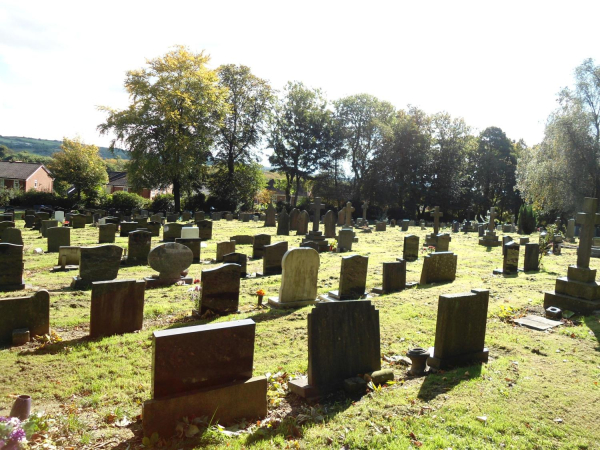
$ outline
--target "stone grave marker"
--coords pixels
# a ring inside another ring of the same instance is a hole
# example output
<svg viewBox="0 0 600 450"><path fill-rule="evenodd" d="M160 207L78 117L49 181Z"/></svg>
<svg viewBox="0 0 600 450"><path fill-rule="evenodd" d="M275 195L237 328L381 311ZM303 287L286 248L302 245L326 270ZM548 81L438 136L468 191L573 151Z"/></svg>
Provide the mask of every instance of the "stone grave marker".
<svg viewBox="0 0 600 450"><path fill-rule="evenodd" d="M226 214L225 215L225 220L228 221L233 221L233 214L229 213L228 213Z"/></svg>
<svg viewBox="0 0 600 450"><path fill-rule="evenodd" d="M276 211L272 204L269 204L266 211L266 216L264 226L267 227L275 227L276 225L276 221L275 214L276 216Z"/></svg>
<svg viewBox="0 0 600 450"><path fill-rule="evenodd" d="M234 241L222 241L217 243L216 248L216 255L215 262L223 262L223 255L235 252L236 242Z"/></svg>
<svg viewBox="0 0 600 450"><path fill-rule="evenodd" d="M25 228L30 228L34 227L34 225L36 217L33 215L25 215L24 219L25 221Z"/></svg>
<svg viewBox="0 0 600 450"><path fill-rule="evenodd" d="M193 262L193 252L187 247L177 243L165 243L153 248L148 255L148 264L160 274L145 278L147 289L176 284L176 283L191 284L193 279L187 276L187 270Z"/></svg>
<svg viewBox="0 0 600 450"><path fill-rule="evenodd" d="M199 237L193 238L185 238L176 238L175 241L177 243L185 246L191 250L193 255L193 263L199 263L201 256L201 240ZM182 231L186 229L185 227Z"/></svg>
<svg viewBox="0 0 600 450"><path fill-rule="evenodd" d="M505 253L505 245L508 243L513 241L513 238L510 236L506 235L502 237L502 246L503 244L502 250L504 256Z"/></svg>
<svg viewBox="0 0 600 450"><path fill-rule="evenodd" d="M175 242L175 239L181 237L182 229L184 228L184 224L171 222L164 225L163 230L163 242Z"/></svg>
<svg viewBox="0 0 600 450"><path fill-rule="evenodd" d="M284 207L281 212L278 216L277 233L277 235L289 235L290 227L290 219L285 208L286 207Z"/></svg>
<svg viewBox="0 0 600 450"><path fill-rule="evenodd" d="M135 231L139 226L138 222L127 222L125 221L120 223L120 237L128 237L130 232Z"/></svg>
<svg viewBox="0 0 600 450"><path fill-rule="evenodd" d="M24 289L25 286L23 282L23 246L6 243L0 243L0 292L5 291L11 291Z"/></svg>
<svg viewBox="0 0 600 450"><path fill-rule="evenodd" d="M63 246L59 247L58 254L58 260L57 265L53 269L54 271L63 270L73 270L78 269L81 254L80 247L74 246Z"/></svg>
<svg viewBox="0 0 600 450"><path fill-rule="evenodd" d="M114 245L102 245L90 247L80 247L79 276L74 278L71 286L77 289L82 289L87 288L95 281L107 281L115 279L117 277L121 261L123 250L121 247Z"/></svg>
<svg viewBox="0 0 600 450"><path fill-rule="evenodd" d="M110 243L115 243L115 236L117 229L117 224L108 223L103 225L98 225L99 235L99 244Z"/></svg>
<svg viewBox="0 0 600 450"><path fill-rule="evenodd" d="M376 227L375 231L386 231L386 226L387 226L386 222L382 221L376 223Z"/></svg>
<svg viewBox="0 0 600 450"><path fill-rule="evenodd" d="M308 233L308 229L309 215L306 211L302 211L299 216L298 218L297 227L297 235L305 235Z"/></svg>
<svg viewBox="0 0 600 450"><path fill-rule="evenodd" d="M441 282L454 281L456 276L457 259L457 255L451 252L435 252L425 256L421 275L420 284L429 284L435 282Z"/></svg>
<svg viewBox="0 0 600 450"><path fill-rule="evenodd" d="M408 231L409 225L409 221L408 219L404 219L403 218L401 227L402 226L401 230L404 232Z"/></svg>
<svg viewBox="0 0 600 450"><path fill-rule="evenodd" d="M418 259L419 253L419 237L413 234L404 236L403 255L403 259L409 261L413 261Z"/></svg>
<svg viewBox="0 0 600 450"><path fill-rule="evenodd" d="M179 215L178 213L169 213L171 214L167 214L166 217L167 222L171 222L174 223L178 221L180 216Z"/></svg>
<svg viewBox="0 0 600 450"><path fill-rule="evenodd" d="M181 417L209 417L216 423L227 425L238 419L254 420L267 415L267 381L264 376L252 377L255 334L255 323L250 319L155 331L153 335L152 368L152 399L143 403L143 432L146 437L156 433L161 437L169 438Z"/></svg>
<svg viewBox="0 0 600 450"><path fill-rule="evenodd" d="M65 212L63 211L55 211L54 214L54 219L61 223L63 223L65 219Z"/></svg>
<svg viewBox="0 0 600 450"><path fill-rule="evenodd" d="M50 333L49 318L50 313L49 298L49 293L45 290L41 290L30 296L15 298L0 298L0 345L9 345L13 343L13 331L27 329L30 337L38 336L42 336Z"/></svg>
<svg viewBox="0 0 600 450"><path fill-rule="evenodd" d="M181 230L181 238L185 239L192 238L199 238L199 229L196 227L183 227Z"/></svg>
<svg viewBox="0 0 600 450"><path fill-rule="evenodd" d="M82 214L73 214L70 220L70 224L73 229L78 229L85 228L87 221L86 215Z"/></svg>
<svg viewBox="0 0 600 450"><path fill-rule="evenodd" d="M143 328L143 317L145 286L145 280L116 280L112 281L92 282L90 324L90 336L94 338L134 332ZM136 231L131 234L140 232Z"/></svg>
<svg viewBox="0 0 600 450"><path fill-rule="evenodd" d="M194 213L194 222L198 223L197 222L205 220L205 214L203 211L199 211Z"/></svg>
<svg viewBox="0 0 600 450"><path fill-rule="evenodd" d="M51 227L46 230L47 242L47 252L58 252L60 246L70 246L70 235L71 227Z"/></svg>
<svg viewBox="0 0 600 450"><path fill-rule="evenodd" d="M490 247L500 246L501 244L497 237L494 224L495 224L495 219L497 216L495 209L495 207L491 207L489 216L488 229L484 234L479 240L479 245ZM481 235L481 229L480 231L480 237Z"/></svg>
<svg viewBox="0 0 600 450"><path fill-rule="evenodd" d="M352 229L346 228L342 228L338 233L337 242L337 246L338 252L352 251L352 246L354 238L354 233Z"/></svg>
<svg viewBox="0 0 600 450"><path fill-rule="evenodd" d="M15 228L15 222L11 221L4 221L0 222L0 235L2 235L6 229Z"/></svg>
<svg viewBox="0 0 600 450"><path fill-rule="evenodd" d="M23 241L22 237L21 230L16 228L7 228L2 231L1 235L1 239L3 243L7 243L17 245L23 245Z"/></svg>
<svg viewBox="0 0 600 450"><path fill-rule="evenodd" d="M357 255L342 257L340 274L339 289L331 291L326 295L319 296L322 301L340 301L361 299L366 297L366 283L368 264L368 257Z"/></svg>
<svg viewBox="0 0 600 450"><path fill-rule="evenodd" d="M142 230L141 229L130 232L128 238L128 251L126 263L130 265L148 265L148 255L150 251L152 234L148 231Z"/></svg>
<svg viewBox="0 0 600 450"><path fill-rule="evenodd" d="M524 272L535 271L539 271L539 257L540 247L538 243L526 243L525 246L524 267L523 270Z"/></svg>
<svg viewBox="0 0 600 450"><path fill-rule="evenodd" d="M383 282L381 287L372 288L372 292L379 294L387 294L401 291L406 288L406 260L399 260L395 262L383 262Z"/></svg>
<svg viewBox="0 0 600 450"><path fill-rule="evenodd" d="M288 242L283 241L264 246L263 265L263 271L262 275L264 276L282 274L282 261L283 257L288 250Z"/></svg>
<svg viewBox="0 0 600 450"><path fill-rule="evenodd" d="M278 297L270 297L268 300L270 306L277 308L296 308L314 304L316 303L317 291L318 271L320 262L319 254L316 250L309 248L293 248L285 253L281 262L282 270L282 275L280 288Z"/></svg>
<svg viewBox="0 0 600 450"><path fill-rule="evenodd" d="M203 241L212 239L212 230L213 222L207 220L197 221L197 225L199 229L199 236Z"/></svg>
<svg viewBox="0 0 600 450"><path fill-rule="evenodd" d="M160 235L160 231L162 227L161 222L151 221L146 223L145 229L147 229L152 235L152 237L159 237Z"/></svg>
<svg viewBox="0 0 600 450"><path fill-rule="evenodd" d="M430 356L427 361L428 365L435 369L445 369L450 367L464 365L474 361L487 362L489 351L484 346L489 295L489 290L475 289L468 293L440 295L438 305L438 310L434 348L430 350Z"/></svg>
<svg viewBox="0 0 600 450"><path fill-rule="evenodd" d="M58 227L58 221L54 220L42 220L41 225L40 231L42 235L42 237L47 237L47 229L50 228L54 227Z"/></svg>
<svg viewBox="0 0 600 450"><path fill-rule="evenodd" d="M451 237L448 233L444 233L442 234L438 234L436 237L436 241L435 246L436 248L436 252L445 252L449 251L449 242L451 241Z"/></svg>
<svg viewBox="0 0 600 450"><path fill-rule="evenodd" d="M504 244L503 248L504 252L503 259L503 267L501 270L497 269L493 271L494 274L498 274L507 275L517 274L518 270L519 254L520 245L512 240Z"/></svg>
<svg viewBox="0 0 600 450"><path fill-rule="evenodd" d="M235 252L223 255L223 264L236 264L240 266L240 278L246 278L248 274L247 273L247 255L240 253Z"/></svg>
<svg viewBox="0 0 600 450"><path fill-rule="evenodd" d="M524 245L528 243L529 243L529 237L519 237L519 243L520 245Z"/></svg>
<svg viewBox="0 0 600 450"><path fill-rule="evenodd" d="M340 226L344 226L345 224L345 209L343 208L338 212L337 219L337 225Z"/></svg>
<svg viewBox="0 0 600 450"><path fill-rule="evenodd" d="M360 225L367 226L368 226L367 214L369 203L368 201L364 201L362 207L362 224Z"/></svg>
<svg viewBox="0 0 600 450"><path fill-rule="evenodd" d="M201 280L202 288L199 309L199 314L202 315L207 311L223 315L237 312L239 307L239 297L240 287L241 267L237 264L224 264L219 267L212 269L203 270L201 273Z"/></svg>
<svg viewBox="0 0 600 450"><path fill-rule="evenodd" d="M352 212L356 211L355 210L352 206L351 202L347 202L344 213L345 221L345 226L348 227L352 227Z"/></svg>
<svg viewBox="0 0 600 450"><path fill-rule="evenodd" d="M317 303L308 315L308 377L290 381L288 385L292 392L307 399L316 399L342 388L345 379L362 374L367 374L381 369L379 311L368 301L350 301L346 302Z"/></svg>
<svg viewBox="0 0 600 450"><path fill-rule="evenodd" d="M192 216L191 212L188 211L184 211L182 214L182 219L183 221L187 221L191 220Z"/></svg>
<svg viewBox="0 0 600 450"><path fill-rule="evenodd" d="M298 219L300 212L297 208L293 208L290 213L290 231L296 231L298 226Z"/></svg>
<svg viewBox="0 0 600 450"><path fill-rule="evenodd" d="M236 242L236 245L253 245L254 241L254 237L249 235L237 235L229 237L231 238L229 239Z"/></svg>
<svg viewBox="0 0 600 450"><path fill-rule="evenodd" d="M335 238L336 234L336 219L335 214L331 209L325 214L324 221L324 238Z"/></svg>
<svg viewBox="0 0 600 450"><path fill-rule="evenodd" d="M569 241L573 241L575 236L575 219L569 219L568 222L566 234L566 239Z"/></svg>
<svg viewBox="0 0 600 450"><path fill-rule="evenodd" d="M265 245L271 245L271 236L266 234L259 234L254 236L253 249L252 259L261 259L264 254L264 249Z"/></svg>
<svg viewBox="0 0 600 450"><path fill-rule="evenodd" d="M35 230L41 230L42 222L44 220L49 220L50 216L50 214L46 212L37 212L39 213L35 213L35 218L33 226L34 231Z"/></svg>
<svg viewBox="0 0 600 450"><path fill-rule="evenodd" d="M222 213L220 212L215 212L211 213L211 220L214 221L220 221L222 218Z"/></svg>

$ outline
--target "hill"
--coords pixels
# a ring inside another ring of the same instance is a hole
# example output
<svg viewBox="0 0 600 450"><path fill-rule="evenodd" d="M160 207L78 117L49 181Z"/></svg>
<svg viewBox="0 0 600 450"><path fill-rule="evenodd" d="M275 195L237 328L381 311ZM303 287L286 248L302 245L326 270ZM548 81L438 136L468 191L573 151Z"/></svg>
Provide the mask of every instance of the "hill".
<svg viewBox="0 0 600 450"><path fill-rule="evenodd" d="M49 157L60 150L60 146L62 141L23 137L5 136L0 136L0 145L4 145L10 149L18 153L25 152L40 156ZM112 159L118 156L122 159L129 159L129 155L125 152L121 150L116 150L114 154L106 147L99 147L100 156L104 159Z"/></svg>

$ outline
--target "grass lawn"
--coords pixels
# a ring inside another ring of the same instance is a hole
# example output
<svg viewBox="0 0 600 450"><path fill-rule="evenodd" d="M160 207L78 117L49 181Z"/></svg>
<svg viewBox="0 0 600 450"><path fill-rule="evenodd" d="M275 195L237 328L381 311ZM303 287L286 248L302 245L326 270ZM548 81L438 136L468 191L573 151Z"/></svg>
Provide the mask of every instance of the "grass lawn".
<svg viewBox="0 0 600 450"><path fill-rule="evenodd" d="M477 245L477 233L454 233L449 248L459 256L456 282L423 286L371 299L380 312L382 367L395 370L396 382L354 400L335 395L318 405L309 406L290 395L284 395L273 376L269 391L270 405L269 417L242 434L231 436L215 427L175 442L158 442L153 446L171 448L217 447L238 448L425 448L429 449L464 448L599 448L598 403L600 396L600 316L574 317L572 322L547 333L514 326L509 318L529 311L542 313L543 292L554 288L555 277L566 275L567 266L576 262L575 249L563 249L562 256L544 256L541 272L508 277L494 276L491 271L502 266L501 247L488 248ZM68 286L76 271L51 273L58 254L33 254L36 247L46 250L46 242L37 231L24 230L26 291L0 294L4 297L27 295L44 288L51 292L50 325L62 341L0 350L0 415L8 414L16 393L33 396L33 410L43 410L58 419L53 438L59 448L141 448L141 404L150 397L151 361L151 335L154 330L207 323L191 318L193 303L189 286L175 286L147 291L142 332L93 340L89 339L90 291L74 291ZM490 348L490 362L481 366L470 366L420 378L406 377L406 366L385 362L393 355L404 355L409 348L433 346L439 294L467 292L477 287L491 290L485 345ZM213 319L223 321L252 318L257 324L253 374L282 373L298 376L307 372L307 315L312 307L286 311L257 308L255 292L262 287L269 295L277 295L281 276L242 281L239 314ZM359 233L353 252L369 257L367 289L381 285L382 263L402 256L403 231L388 227L387 232ZM262 228L262 224L220 221L214 223L213 238L202 251L201 259L208 263L191 265L190 275L199 279L201 270L218 266L207 262L215 256L217 242L239 234L273 234L272 243L286 239L292 248L300 243L300 236L275 236L276 228ZM318 286L319 294L337 288L342 254L321 254ZM71 245L96 245L98 236L96 227L71 231ZM154 273L149 266L121 267L118 279L139 279ZM407 281L419 281L423 258L407 263ZM262 260L248 262L248 272L262 271ZM418 235L422 244L426 232L412 226L408 232ZM244 245L235 250L251 255L251 246ZM128 239L117 237L116 243L126 248ZM591 268L599 267L598 260L592 259Z"/></svg>

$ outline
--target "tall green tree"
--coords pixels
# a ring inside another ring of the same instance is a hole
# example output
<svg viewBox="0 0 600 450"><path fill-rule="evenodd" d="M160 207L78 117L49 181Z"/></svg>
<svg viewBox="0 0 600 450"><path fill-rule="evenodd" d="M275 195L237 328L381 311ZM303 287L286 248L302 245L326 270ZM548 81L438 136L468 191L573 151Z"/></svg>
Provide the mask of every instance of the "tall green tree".
<svg viewBox="0 0 600 450"><path fill-rule="evenodd" d="M222 209L235 211L242 210L247 210L252 208L254 199L258 193L265 185L266 181L260 165L256 162L244 163L236 163L232 178L229 173L228 167L223 161L211 167L212 171L208 179L207 185L211 193L211 197L217 200L217 203Z"/></svg>
<svg viewBox="0 0 600 450"><path fill-rule="evenodd" d="M324 152L324 139L323 132L327 116L327 102L322 93L319 89L310 89L300 82L288 82L285 88L283 97L277 102L268 140L268 147L274 150L269 160L275 170L284 174L286 178L286 201L290 203L291 195L291 187L295 182L296 188L294 199L296 203L302 180L307 180L317 169Z"/></svg>
<svg viewBox="0 0 600 450"><path fill-rule="evenodd" d="M233 180L235 167L238 162L246 163L253 159L255 149L266 130L267 119L271 109L274 97L270 86L267 81L252 74L249 67L230 64L221 66L218 70L219 84L227 92L226 96L227 110L215 142L216 150L215 159L226 164L229 178Z"/></svg>
<svg viewBox="0 0 600 450"><path fill-rule="evenodd" d="M72 139L64 138L59 152L54 153L52 160L48 165L48 169L52 172L55 178L55 185L58 191L66 191L71 185L75 187L78 201L81 200L81 194L92 195L96 190L104 185L109 181L104 162L100 156L98 147L93 145L87 145L78 138Z"/></svg>
<svg viewBox="0 0 600 450"><path fill-rule="evenodd" d="M125 110L116 110L105 107L99 108L108 114L107 121L97 127L102 134L113 133L110 149L114 149L119 142L131 155L128 178L136 188L150 187L163 188L172 185L175 202L175 209L179 212L182 189L190 185L200 177L222 122L226 109L225 101L227 90L219 85L217 73L207 67L210 58L202 52L194 54L181 45L163 56L147 61L147 67L127 72L125 87L130 97L131 104Z"/></svg>

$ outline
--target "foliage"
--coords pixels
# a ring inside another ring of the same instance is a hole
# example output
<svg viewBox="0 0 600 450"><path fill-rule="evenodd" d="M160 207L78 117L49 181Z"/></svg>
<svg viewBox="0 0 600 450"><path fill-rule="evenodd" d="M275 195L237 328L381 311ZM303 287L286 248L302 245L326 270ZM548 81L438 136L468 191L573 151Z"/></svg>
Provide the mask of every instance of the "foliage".
<svg viewBox="0 0 600 450"><path fill-rule="evenodd" d="M265 184L265 179L260 166L257 162L248 164L237 163L232 177L229 172L226 164L222 163L212 167L214 170L210 176L207 185L211 193L212 202L224 206L223 210L229 210L234 211L252 209L254 200L257 194Z"/></svg>
<svg viewBox="0 0 600 450"><path fill-rule="evenodd" d="M207 67L210 58L202 52L197 54L191 52L184 47L179 46L162 57L149 60L145 68L127 72L125 87L132 101L128 108L120 111L104 107L99 108L107 113L107 121L97 127L103 135L112 132L116 136L111 142L111 149L120 141L131 156L128 174L134 188L164 188L172 184L176 210L179 212L182 190L200 177L225 111L226 90L219 86L216 72Z"/></svg>
<svg viewBox="0 0 600 450"><path fill-rule="evenodd" d="M173 211L175 206L174 195L166 193L168 194L159 194L154 197L149 205L149 209L156 212L161 211Z"/></svg>
<svg viewBox="0 0 600 450"><path fill-rule="evenodd" d="M0 145L8 148L10 152L18 156L18 160L28 162L40 162L44 163L50 160L53 154L60 151L62 142L57 140L49 140L36 138L7 136L0 136ZM119 149L115 149L114 152L105 147L99 147L99 153L102 158L108 158L115 157L126 158L129 156Z"/></svg>
<svg viewBox="0 0 600 450"><path fill-rule="evenodd" d="M49 164L48 168L52 173L58 183L63 182L74 186L77 192L77 197L80 201L82 193L89 194L99 187L105 185L108 181L108 176L103 162L98 153L98 147L84 144L79 138L72 139L64 138L63 142L61 146L61 151L54 154L53 159Z"/></svg>
<svg viewBox="0 0 600 450"><path fill-rule="evenodd" d="M272 202L271 201L271 193L272 192L265 188L259 191L256 195L255 199L257 204L260 205L267 205Z"/></svg>
<svg viewBox="0 0 600 450"><path fill-rule="evenodd" d="M146 199L137 194L130 192L118 191L108 196L107 203L103 206L106 208L114 208L118 210L127 211L134 209L141 209L145 207L146 203Z"/></svg>
<svg viewBox="0 0 600 450"><path fill-rule="evenodd" d="M19 419L14 417L12 418L0 416L0 448L13 449L25 448L27 440L25 431L22 427L22 423Z"/></svg>
<svg viewBox="0 0 600 450"><path fill-rule="evenodd" d="M204 210L206 202L206 196L203 192L199 192L191 194L185 197L184 202L184 209L191 211L200 211Z"/></svg>
<svg viewBox="0 0 600 450"><path fill-rule="evenodd" d="M0 188L0 206L4 207L9 205L10 204L12 199L19 195L22 191L14 189Z"/></svg>
<svg viewBox="0 0 600 450"><path fill-rule="evenodd" d="M532 205L522 205L519 210L518 221L518 228L521 233L529 235L535 231L537 223L537 218L534 210Z"/></svg>
<svg viewBox="0 0 600 450"><path fill-rule="evenodd" d="M74 202L69 198L61 196L55 192L30 190L26 192L20 191L10 200L10 204L13 206L32 207L36 205L42 205L66 208L71 208Z"/></svg>

